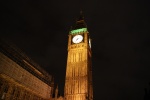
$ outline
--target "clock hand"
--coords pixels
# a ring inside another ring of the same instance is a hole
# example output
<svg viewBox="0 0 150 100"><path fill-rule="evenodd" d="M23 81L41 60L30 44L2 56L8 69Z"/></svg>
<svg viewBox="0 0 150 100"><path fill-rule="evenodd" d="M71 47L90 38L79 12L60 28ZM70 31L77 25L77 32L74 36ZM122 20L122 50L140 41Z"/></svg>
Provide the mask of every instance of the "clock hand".
<svg viewBox="0 0 150 100"><path fill-rule="evenodd" d="M76 39L76 40L77 41L79 38Z"/></svg>

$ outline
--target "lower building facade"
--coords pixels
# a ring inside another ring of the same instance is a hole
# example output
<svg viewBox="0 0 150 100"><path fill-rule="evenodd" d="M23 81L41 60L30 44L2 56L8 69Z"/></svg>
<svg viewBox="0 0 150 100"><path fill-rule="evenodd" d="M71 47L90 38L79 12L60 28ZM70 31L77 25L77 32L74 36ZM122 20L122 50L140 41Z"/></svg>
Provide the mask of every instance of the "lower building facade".
<svg viewBox="0 0 150 100"><path fill-rule="evenodd" d="M53 92L53 88L54 84L53 77L50 75L45 71L38 65L34 62L22 52L15 47L12 46L4 43L5 42L0 41L0 100L51 100Z"/></svg>

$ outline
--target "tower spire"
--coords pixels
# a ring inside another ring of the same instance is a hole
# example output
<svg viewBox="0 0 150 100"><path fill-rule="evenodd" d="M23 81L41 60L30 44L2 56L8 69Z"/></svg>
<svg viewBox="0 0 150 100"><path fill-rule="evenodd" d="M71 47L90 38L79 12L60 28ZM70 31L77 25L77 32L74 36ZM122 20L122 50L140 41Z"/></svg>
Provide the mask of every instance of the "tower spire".
<svg viewBox="0 0 150 100"><path fill-rule="evenodd" d="M80 12L81 15L83 13L81 9Z"/></svg>
<svg viewBox="0 0 150 100"><path fill-rule="evenodd" d="M77 18L75 26L72 28L75 29L86 28L87 26L84 20L84 18L82 10L81 9L79 17Z"/></svg>
<svg viewBox="0 0 150 100"><path fill-rule="evenodd" d="M57 100L58 94L58 83L55 91L55 100Z"/></svg>
<svg viewBox="0 0 150 100"><path fill-rule="evenodd" d="M83 20L84 20L83 11L81 9L80 14L80 15L77 21L77 22Z"/></svg>

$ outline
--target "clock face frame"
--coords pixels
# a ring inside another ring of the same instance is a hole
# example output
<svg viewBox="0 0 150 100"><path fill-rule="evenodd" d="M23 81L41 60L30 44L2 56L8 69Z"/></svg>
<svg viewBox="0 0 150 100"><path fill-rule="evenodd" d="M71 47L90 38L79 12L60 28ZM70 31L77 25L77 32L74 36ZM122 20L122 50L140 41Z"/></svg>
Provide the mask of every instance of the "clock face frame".
<svg viewBox="0 0 150 100"><path fill-rule="evenodd" d="M77 44L78 43L82 42L83 38L83 36L81 35L76 35L72 38L72 42Z"/></svg>

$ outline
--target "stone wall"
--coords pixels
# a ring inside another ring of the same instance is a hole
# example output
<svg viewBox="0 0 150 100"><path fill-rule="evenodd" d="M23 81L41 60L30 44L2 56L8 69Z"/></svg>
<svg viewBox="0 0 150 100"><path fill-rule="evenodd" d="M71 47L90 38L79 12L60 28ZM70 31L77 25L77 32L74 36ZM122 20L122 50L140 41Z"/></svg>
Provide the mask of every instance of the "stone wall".
<svg viewBox="0 0 150 100"><path fill-rule="evenodd" d="M3 74L11 78L18 83L29 89L33 93L36 95L40 96L41 98L48 99L50 98L51 91L51 87L33 75L31 75L33 74L24 69L12 60L8 58L8 57L1 53L0 54L0 74Z"/></svg>

